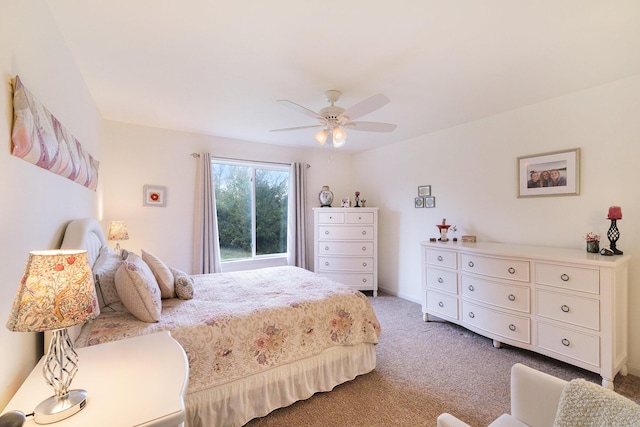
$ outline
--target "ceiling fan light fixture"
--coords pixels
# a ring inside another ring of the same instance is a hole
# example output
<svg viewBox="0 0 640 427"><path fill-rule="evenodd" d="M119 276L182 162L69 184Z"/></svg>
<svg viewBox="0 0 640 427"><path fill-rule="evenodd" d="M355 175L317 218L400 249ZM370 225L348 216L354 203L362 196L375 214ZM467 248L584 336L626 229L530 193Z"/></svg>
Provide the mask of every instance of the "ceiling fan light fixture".
<svg viewBox="0 0 640 427"><path fill-rule="evenodd" d="M328 135L329 131L326 129L323 130L319 132L314 135L315 140L321 145L324 145L326 142Z"/></svg>
<svg viewBox="0 0 640 427"><path fill-rule="evenodd" d="M347 136L346 128L358 131L381 132L390 132L397 128L395 124L375 122L353 121L378 109L390 102L388 98L381 94L374 95L346 109L335 105L342 93L337 90L327 90L325 94L326 100L331 104L316 112L288 100L278 100L279 103L305 115L320 121L320 124L270 130L271 132L288 131L311 128L322 129L314 135L314 139L321 145L327 144L327 138L331 138L329 144L333 147L339 148L345 145Z"/></svg>
<svg viewBox="0 0 640 427"><path fill-rule="evenodd" d="M345 145L346 141L347 135L346 131L344 129L338 127L338 128L334 129L332 133L333 133L333 143L334 147L339 148Z"/></svg>

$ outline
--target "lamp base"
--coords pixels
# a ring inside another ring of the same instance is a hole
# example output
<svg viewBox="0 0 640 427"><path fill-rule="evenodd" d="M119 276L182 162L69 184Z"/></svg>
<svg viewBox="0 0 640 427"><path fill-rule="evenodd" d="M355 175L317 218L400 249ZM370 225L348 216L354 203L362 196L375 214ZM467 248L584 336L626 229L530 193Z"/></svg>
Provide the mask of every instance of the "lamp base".
<svg viewBox="0 0 640 427"><path fill-rule="evenodd" d="M38 424L48 424L57 422L73 415L83 409L86 405L87 392L84 390L77 389L69 391L67 397L61 398L53 396L43 401L35 408L34 415L34 421Z"/></svg>

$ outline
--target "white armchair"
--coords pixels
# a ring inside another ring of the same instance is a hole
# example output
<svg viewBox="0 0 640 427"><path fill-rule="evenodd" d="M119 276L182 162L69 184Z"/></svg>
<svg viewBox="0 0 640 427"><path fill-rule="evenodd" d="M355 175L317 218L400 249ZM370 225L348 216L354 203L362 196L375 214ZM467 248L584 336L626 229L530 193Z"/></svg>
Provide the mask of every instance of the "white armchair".
<svg viewBox="0 0 640 427"><path fill-rule="evenodd" d="M640 406L633 401L597 384L578 378L568 382L520 364L515 364L511 370L511 414L503 414L489 426L494 427L540 427L576 425L585 427L594 426L640 426ZM440 415L437 421L438 427L469 427L465 423L447 413Z"/></svg>
<svg viewBox="0 0 640 427"><path fill-rule="evenodd" d="M561 395L567 381L536 370L521 364L515 364L511 370L511 414L503 414L489 426L494 427L505 427L509 426L520 427L546 427L553 426ZM468 425L452 415L444 412L437 418L437 427L469 427Z"/></svg>

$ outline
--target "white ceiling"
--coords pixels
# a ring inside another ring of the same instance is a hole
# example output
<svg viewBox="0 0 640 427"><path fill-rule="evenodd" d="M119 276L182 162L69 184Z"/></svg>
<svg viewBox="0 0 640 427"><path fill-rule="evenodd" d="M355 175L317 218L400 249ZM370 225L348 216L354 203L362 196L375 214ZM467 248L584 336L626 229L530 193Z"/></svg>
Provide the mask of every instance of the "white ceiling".
<svg viewBox="0 0 640 427"><path fill-rule="evenodd" d="M388 134L350 131L344 150L358 151L389 144L640 73L640 0L319 0L55 0L45 0L82 73L104 119L260 142L312 147L314 130L271 133L270 129L317 124L312 119L275 102L285 98L315 111L327 106L323 91L336 88L344 93L337 105L346 108L380 92L392 102L359 120L395 123L398 129Z"/></svg>

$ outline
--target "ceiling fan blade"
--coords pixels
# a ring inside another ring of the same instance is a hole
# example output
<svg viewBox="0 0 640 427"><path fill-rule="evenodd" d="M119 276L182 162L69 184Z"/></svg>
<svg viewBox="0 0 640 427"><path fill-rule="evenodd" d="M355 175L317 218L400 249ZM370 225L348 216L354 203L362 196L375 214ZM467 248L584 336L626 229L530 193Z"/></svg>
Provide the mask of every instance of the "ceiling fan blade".
<svg viewBox="0 0 640 427"><path fill-rule="evenodd" d="M356 119L369 113L380 108L391 101L385 96L381 94L377 94L372 96L349 108L342 113L340 117L346 117L350 120Z"/></svg>
<svg viewBox="0 0 640 427"><path fill-rule="evenodd" d="M343 126L350 128L354 130L362 131L377 132L391 132L396 129L397 125L393 124L384 123L376 122L348 122Z"/></svg>
<svg viewBox="0 0 640 427"><path fill-rule="evenodd" d="M324 125L319 124L317 125L312 125L295 127L285 128L270 130L270 132L275 132L288 131L304 129L313 128L317 128L324 127Z"/></svg>
<svg viewBox="0 0 640 427"><path fill-rule="evenodd" d="M289 108L299 112L303 114L313 118L316 119L320 118L320 117L317 113L291 101L287 100L278 100L277 102Z"/></svg>

